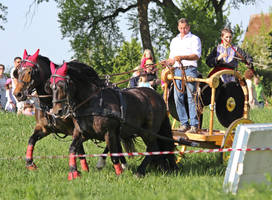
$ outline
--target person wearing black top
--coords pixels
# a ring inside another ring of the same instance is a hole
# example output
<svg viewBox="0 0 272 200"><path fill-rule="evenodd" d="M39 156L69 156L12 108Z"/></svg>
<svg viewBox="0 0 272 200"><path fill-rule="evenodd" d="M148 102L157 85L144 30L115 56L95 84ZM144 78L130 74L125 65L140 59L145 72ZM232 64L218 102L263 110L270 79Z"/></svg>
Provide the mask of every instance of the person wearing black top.
<svg viewBox="0 0 272 200"><path fill-rule="evenodd" d="M252 68L252 62L253 60L251 56L246 53L240 48L236 46L232 46L231 44L232 38L232 31L228 28L224 28L221 32L221 40L222 38L221 44L214 48L212 52L210 53L206 59L206 63L209 67L214 68L210 74L208 75L210 76L214 73L223 69L233 69L237 68L238 64L239 59L240 60L248 65Z"/></svg>

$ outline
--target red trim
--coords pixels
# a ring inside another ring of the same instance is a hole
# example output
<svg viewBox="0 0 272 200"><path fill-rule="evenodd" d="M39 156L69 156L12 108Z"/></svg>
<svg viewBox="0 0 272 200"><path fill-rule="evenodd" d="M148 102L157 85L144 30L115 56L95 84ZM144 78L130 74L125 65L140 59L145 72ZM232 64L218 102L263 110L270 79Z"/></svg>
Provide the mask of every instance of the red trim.
<svg viewBox="0 0 272 200"><path fill-rule="evenodd" d="M123 168L122 168L120 163L116 164L114 164L115 171L116 175L121 175L123 171Z"/></svg>
<svg viewBox="0 0 272 200"><path fill-rule="evenodd" d="M209 73L208 77L212 76L213 74L219 71L227 69L228 70L233 70L233 69L225 67L217 67L213 68L213 70Z"/></svg>
<svg viewBox="0 0 272 200"><path fill-rule="evenodd" d="M27 146L26 159L32 159L33 158L33 154L34 146L33 145L29 145Z"/></svg>
<svg viewBox="0 0 272 200"><path fill-rule="evenodd" d="M76 166L76 158L75 153L71 153L69 157L70 157L69 160L69 166L73 167Z"/></svg>
<svg viewBox="0 0 272 200"><path fill-rule="evenodd" d="M80 162L82 170L85 171L89 172L89 169L86 159L80 159Z"/></svg>

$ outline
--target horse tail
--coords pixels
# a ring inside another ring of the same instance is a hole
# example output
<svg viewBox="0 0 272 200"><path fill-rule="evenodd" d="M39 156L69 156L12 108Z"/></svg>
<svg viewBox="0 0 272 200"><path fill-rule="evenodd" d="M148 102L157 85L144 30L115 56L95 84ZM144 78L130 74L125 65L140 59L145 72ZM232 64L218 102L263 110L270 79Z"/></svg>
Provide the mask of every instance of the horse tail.
<svg viewBox="0 0 272 200"><path fill-rule="evenodd" d="M122 144L124 148L127 153L135 152L136 151L135 149L135 145L136 141L134 137L129 137L131 138L121 139Z"/></svg>
<svg viewBox="0 0 272 200"><path fill-rule="evenodd" d="M168 138L170 139L168 140L161 138L157 138L157 143L160 151L173 151L175 150L175 146L172 134L170 121L168 116L166 115L165 114L165 118L162 123L160 129L158 133L158 135ZM160 164L162 165L164 169L171 171L177 171L178 169L178 165L177 167L175 155L171 154L167 154L169 155L162 155L164 162Z"/></svg>
<svg viewBox="0 0 272 200"><path fill-rule="evenodd" d="M160 150L165 151L173 151L175 148L175 146L172 134L170 122L169 117L166 115L161 125L159 132L157 134L164 137L171 139L169 140L168 140L160 138L157 139L157 142Z"/></svg>

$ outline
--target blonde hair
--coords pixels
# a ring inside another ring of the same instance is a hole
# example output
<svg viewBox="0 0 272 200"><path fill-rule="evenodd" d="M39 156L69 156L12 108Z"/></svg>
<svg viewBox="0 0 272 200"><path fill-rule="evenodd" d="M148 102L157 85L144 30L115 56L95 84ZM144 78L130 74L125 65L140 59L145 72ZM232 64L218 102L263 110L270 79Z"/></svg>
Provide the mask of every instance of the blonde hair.
<svg viewBox="0 0 272 200"><path fill-rule="evenodd" d="M151 57L152 58L149 58L153 60L153 56L151 50L149 49L145 49L141 59L142 61L145 57L146 59L146 54L149 53Z"/></svg>

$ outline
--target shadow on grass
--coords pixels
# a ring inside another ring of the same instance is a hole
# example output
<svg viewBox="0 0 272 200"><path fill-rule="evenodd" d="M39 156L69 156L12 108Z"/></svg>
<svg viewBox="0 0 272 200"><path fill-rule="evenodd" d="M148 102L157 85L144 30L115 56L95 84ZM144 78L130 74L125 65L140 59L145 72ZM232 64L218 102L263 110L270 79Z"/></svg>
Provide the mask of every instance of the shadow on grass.
<svg viewBox="0 0 272 200"><path fill-rule="evenodd" d="M205 154L201 153L203 154L192 154L184 155L181 159L179 166L181 169L180 171L180 175L185 176L190 175L197 176L201 176L205 175L210 176L223 176L225 172L226 168L226 164L222 164L221 160L220 153L215 153Z"/></svg>

